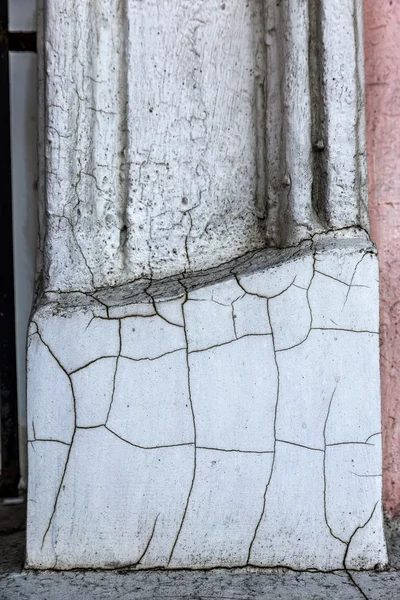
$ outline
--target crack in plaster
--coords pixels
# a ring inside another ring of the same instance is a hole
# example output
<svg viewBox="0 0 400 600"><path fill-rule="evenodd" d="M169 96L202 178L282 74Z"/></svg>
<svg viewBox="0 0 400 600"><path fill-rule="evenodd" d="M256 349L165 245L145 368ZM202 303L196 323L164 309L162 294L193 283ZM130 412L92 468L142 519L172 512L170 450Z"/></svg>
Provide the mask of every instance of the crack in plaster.
<svg viewBox="0 0 400 600"><path fill-rule="evenodd" d="M189 446L194 446L194 443L192 442L173 444L160 445L154 446L145 446L136 444L124 438L118 434L106 425L103 427L122 441L128 444L133 447L145 450L154 450L168 448L184 447Z"/></svg>
<svg viewBox="0 0 400 600"><path fill-rule="evenodd" d="M157 356L153 357L132 358L123 354L101 356L69 372L69 376L76 373L103 359L110 358L123 358L130 361L134 362L151 361L155 361L160 359L166 356L182 351L186 349L185 347L181 347L174 350L169 351ZM112 319L119 321L121 319Z"/></svg>
<svg viewBox="0 0 400 600"><path fill-rule="evenodd" d="M87 329L92 321L96 319L100 320L113 321L121 321L127 319L133 318L138 319L148 319L153 318L156 316L158 316L164 320L167 320L157 313L153 313L155 314L144 315L136 314L131 314L123 316L117 317L106 317L99 315L94 315L86 329ZM173 323L168 323L175 326L180 326ZM115 308L113 307L108 307L111 308Z"/></svg>
<svg viewBox="0 0 400 600"><path fill-rule="evenodd" d="M61 492L66 474L72 449L76 431L75 428L68 451L64 468L63 472L57 492L53 508L47 527L45 531L42 539L41 548L43 549L44 544L49 531L56 513L58 503Z"/></svg>
<svg viewBox="0 0 400 600"><path fill-rule="evenodd" d="M232 271L232 274L235 278L237 283L242 290L243 290L244 294L257 297L262 299L271 300L280 296L290 289L293 286L295 281L297 277L297 275L295 276L290 284L278 293L274 295L269 296L260 294L255 292L251 292L247 290L246 289L240 280L239 277L236 272Z"/></svg>
<svg viewBox="0 0 400 600"><path fill-rule="evenodd" d="M189 355L194 354L200 353L211 350L212 349L229 345L238 341L245 338L252 337L268 337L273 335L270 333L262 333L258 334L256 333L252 333L250 334L245 334L241 336L235 338L226 342L221 343L212 345L208 347L194 350L187 351Z"/></svg>
<svg viewBox="0 0 400 600"><path fill-rule="evenodd" d="M142 553L137 561L136 565L140 565L140 564L144 558L150 546L153 539L157 523L157 521L160 515L160 513L158 513L155 519L150 536L148 541Z"/></svg>
<svg viewBox="0 0 400 600"><path fill-rule="evenodd" d="M321 271L315 268L315 272L323 276L333 280L349 288L351 287L364 288L369 288L369 286L358 284L346 283L346 282L335 277L331 275ZM346 302L347 300L347 295L346 297Z"/></svg>
<svg viewBox="0 0 400 600"><path fill-rule="evenodd" d="M112 393L111 400L108 411L105 423L107 426L107 424L112 407L114 399L116 380L117 373L118 369L118 365L121 354L122 345L121 328L121 322L119 319L118 324L119 349L118 354L116 358L116 363L114 372L113 383Z"/></svg>
<svg viewBox="0 0 400 600"><path fill-rule="evenodd" d="M236 317L234 305L237 300L236 300L234 301L233 301L231 306L232 318L232 322L234 331L235 339L237 340L238 338L236 326ZM243 295L242 297L244 297Z"/></svg>
<svg viewBox="0 0 400 600"><path fill-rule="evenodd" d="M382 432L378 432L376 433L375 433L369 436L366 441L365 443L366 443L373 437L377 436L381 436L382 434Z"/></svg>
<svg viewBox="0 0 400 600"><path fill-rule="evenodd" d="M291 445L307 449L313 451L324 452L324 450L319 448L316 448L301 444L277 438L276 441L282 443Z"/></svg>
<svg viewBox="0 0 400 600"><path fill-rule="evenodd" d="M121 354L120 357L121 358L135 362L150 361L155 361L166 356L180 352L187 349L184 347L178 347L180 348L163 353L163 354L152 357L134 358L126 356Z"/></svg>
<svg viewBox="0 0 400 600"><path fill-rule="evenodd" d="M337 381L329 402L323 430L324 449L323 468L323 473L324 489L323 493L324 501L324 516L326 524L332 537L333 537L341 543L346 544L346 542L334 533L332 527L329 522L327 512L327 489L326 466L326 449L327 445L326 438L326 431L328 422L330 415L332 404L337 388L339 381Z"/></svg>
<svg viewBox="0 0 400 600"><path fill-rule="evenodd" d="M355 266L346 295L344 303L342 308L342 312L343 312L348 300L350 292L353 286L353 281L355 277L358 268L361 263L364 259L367 254L365 251L362 256Z"/></svg>
<svg viewBox="0 0 400 600"><path fill-rule="evenodd" d="M374 444L371 444L367 442L362 442L354 441L356 442L351 442L345 441L347 442L328 443L324 445L327 447L332 447L346 445L365 445L374 446Z"/></svg>
<svg viewBox="0 0 400 600"><path fill-rule="evenodd" d="M346 573L350 581L359 591L362 595L365 600L369 600L368 598L360 586L356 581L353 576L351 572L348 568L346 563L348 554L350 547L352 541L357 532L366 527L373 517L373 516L378 505L378 502L376 502L370 516L367 520L363 525L359 525L354 531L350 537L347 543L346 548L343 559L343 569Z"/></svg>
<svg viewBox="0 0 400 600"><path fill-rule="evenodd" d="M382 477L382 474L359 474L354 472L350 472L354 475L361 478L371 478Z"/></svg>
<svg viewBox="0 0 400 600"><path fill-rule="evenodd" d="M274 445L272 462L263 497L263 501L261 513L255 528L255 530L249 546L247 557L247 564L250 564L250 558L253 546L255 542L259 528L264 517L266 506L266 499L269 487L272 477L274 469L276 456L277 433L277 416L279 399L280 383L280 374L279 367L276 355L274 333L270 316L269 305L269 301L267 298L267 314L270 328L271 328L272 343L277 379L277 390L274 417L274 423L273 427L274 435Z"/></svg>
<svg viewBox="0 0 400 600"><path fill-rule="evenodd" d="M184 332L186 344L186 355L187 377L189 400L193 424L193 448L194 452L193 457L193 474L181 522L169 556L168 565L170 564L182 530L186 517L192 492L193 490L196 475L197 457L197 450L196 446L197 438L196 422L194 408L191 393L190 364L188 346L187 326L184 306L188 299L187 291L185 297L185 299L181 306L183 322L184 324Z"/></svg>
<svg viewBox="0 0 400 600"><path fill-rule="evenodd" d="M37 334L41 342L48 350L51 355L68 378L72 394L74 415L74 431L71 438L62 476L60 482L56 495L52 512L46 529L43 536L41 546L42 549L54 518L58 502L67 470L76 432L76 424L77 420L76 407L76 400L72 381L70 376L64 368L59 360L53 352L48 344L44 340L40 332L38 324L34 321L31 322L35 324L37 330Z"/></svg>
<svg viewBox="0 0 400 600"><path fill-rule="evenodd" d="M365 330L361 330L342 328L317 327L313 327L312 330L327 331L342 331L351 333L362 334L368 334L379 335L379 331Z"/></svg>
<svg viewBox="0 0 400 600"><path fill-rule="evenodd" d="M254 454L273 454L274 452L275 451L269 450L264 450L260 451L252 450L230 449L202 446L197 446L197 449L202 450L208 450L220 452L233 453Z"/></svg>
<svg viewBox="0 0 400 600"><path fill-rule="evenodd" d="M36 442L53 442L61 444L68 446L72 445L71 444L61 440L50 438L36 438L36 437L32 440L28 439L27 442L33 444Z"/></svg>

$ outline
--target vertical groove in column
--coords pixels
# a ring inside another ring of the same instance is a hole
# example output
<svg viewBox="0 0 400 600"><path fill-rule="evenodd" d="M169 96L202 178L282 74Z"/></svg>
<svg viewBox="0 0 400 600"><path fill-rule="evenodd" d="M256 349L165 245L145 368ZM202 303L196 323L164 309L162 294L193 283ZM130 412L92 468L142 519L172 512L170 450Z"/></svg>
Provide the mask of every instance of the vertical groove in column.
<svg viewBox="0 0 400 600"><path fill-rule="evenodd" d="M357 142L358 146L357 151L358 189L359 193L358 206L358 222L364 229L369 230L370 225L368 209L368 186L366 138L366 106L365 83L364 58L364 38L363 15L363 4L358 0L354 0L354 18L355 38L356 60L356 76L358 103L357 110Z"/></svg>
<svg viewBox="0 0 400 600"><path fill-rule="evenodd" d="M310 66L308 53L309 35L309 26L308 3L303 0L290 0L282 3L282 13L281 20L285 27L283 38L284 48L283 60L284 76L283 80L284 124L284 133L286 139L284 161L285 170L283 182L285 189L283 193L287 195L287 204L282 223L284 234L295 243L311 234L317 226L317 221L315 217L311 200L312 178L311 109L311 101L309 91Z"/></svg>
<svg viewBox="0 0 400 600"><path fill-rule="evenodd" d="M130 137L129 132L129 93L130 79L128 75L129 69L129 28L130 24L129 15L129 0L123 0L122 5L122 13L121 17L124 34L122 37L120 51L121 55L118 68L118 86L120 90L118 114L119 121L118 126L120 133L120 153L122 158L120 167L118 191L117 196L120 200L117 217L120 229L119 240L119 244L121 251L118 255L122 263L120 268L125 269L129 268L129 253L127 252L129 232L129 223L128 210L129 200L131 163L129 148Z"/></svg>
<svg viewBox="0 0 400 600"><path fill-rule="evenodd" d="M365 133L362 34L362 13L360 0L320 0L271 2L266 0L267 88L266 152L267 168L267 240L270 245L281 246L293 245L319 231L355 226L368 227L365 155Z"/></svg>
<svg viewBox="0 0 400 600"><path fill-rule="evenodd" d="M127 209L129 198L129 158L128 85L129 81L127 60L129 37L129 25L127 1L102 0L102 4L89 2L88 22L87 27L93 32L86 44L84 52L85 60L81 67L81 73L84 84L82 88L85 98L82 114L82 125L86 122L89 132L86 140L80 136L81 152L86 164L82 166L82 176L78 173L85 204L88 196L93 213L87 208L86 220L100 232L109 231L109 243L102 241L104 257L98 260L93 269L103 275L111 272L116 275L126 267ZM95 276L95 285L99 284Z"/></svg>
<svg viewBox="0 0 400 600"><path fill-rule="evenodd" d="M326 203L327 190L326 185L327 164L326 157L326 104L322 76L322 69L323 55L321 51L322 40L321 19L320 0L308 0L309 20L309 57L310 75L309 82L311 105L311 139L313 150L312 163L313 178L312 185L312 205L323 227L327 226Z"/></svg>
<svg viewBox="0 0 400 600"><path fill-rule="evenodd" d="M267 83L266 100L266 172L267 180L266 184L267 198L267 242L272 246L278 246L282 243L281 238L281 214L284 209L282 194L282 173L281 173L284 151L284 143L282 110L283 104L282 96L283 64L282 38L283 32L280 16L281 8L274 2L266 1L266 25L265 42L267 47L266 58Z"/></svg>
<svg viewBox="0 0 400 600"><path fill-rule="evenodd" d="M257 176L256 199L256 211L259 219L265 219L266 213L266 172L267 166L266 143L266 94L267 78L266 55L266 45L265 40L267 28L265 4L264 0L258 0L257 7L257 18L254 32L255 54L255 96L254 116L256 131L256 162Z"/></svg>
<svg viewBox="0 0 400 600"><path fill-rule="evenodd" d="M268 213L268 238L271 245L290 245L310 236L319 226L312 200L313 168L311 115L313 106L310 94L309 17L308 3L301 0L294 2L268 3L267 34L266 38L267 52L268 87L267 110Z"/></svg>
<svg viewBox="0 0 400 600"><path fill-rule="evenodd" d="M365 208L360 212L360 198L366 205L364 154L364 94L361 87L360 64L359 14L361 7L359 0L320 0L321 12L321 42L320 46L324 104L326 113L326 137L324 141L326 157L326 204L325 211L328 227L339 228L355 225L366 224Z"/></svg>

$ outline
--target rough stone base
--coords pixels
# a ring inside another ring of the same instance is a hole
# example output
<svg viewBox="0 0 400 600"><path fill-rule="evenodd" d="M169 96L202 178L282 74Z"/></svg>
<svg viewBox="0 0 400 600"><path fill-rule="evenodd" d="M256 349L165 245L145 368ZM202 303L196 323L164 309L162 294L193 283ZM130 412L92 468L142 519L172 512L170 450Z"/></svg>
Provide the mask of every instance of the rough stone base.
<svg viewBox="0 0 400 600"><path fill-rule="evenodd" d="M381 511L381 423L380 419L377 256L365 235L352 232L351 237L326 235L287 250L265 250L252 253L208 273L156 282L145 280L113 290L103 290L93 294L48 294L33 316L29 335L28 394L29 478L27 566L39 568L112 568L131 565L140 568L196 568L285 565L297 569L370 568L387 562Z"/></svg>

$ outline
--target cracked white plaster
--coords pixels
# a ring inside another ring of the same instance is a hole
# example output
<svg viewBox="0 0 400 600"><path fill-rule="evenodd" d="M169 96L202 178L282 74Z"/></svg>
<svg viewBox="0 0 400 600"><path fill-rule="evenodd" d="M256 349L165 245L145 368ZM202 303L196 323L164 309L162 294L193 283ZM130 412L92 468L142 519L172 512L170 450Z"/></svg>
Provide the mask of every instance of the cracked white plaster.
<svg viewBox="0 0 400 600"><path fill-rule="evenodd" d="M308 291L298 287L291 285L288 289L277 296L268 301L268 305L271 324L274 334L275 350L278 351L293 347L305 341L309 334L312 323L312 315L308 299Z"/></svg>
<svg viewBox="0 0 400 600"><path fill-rule="evenodd" d="M167 300L154 301L154 306L157 313L159 315L164 319L172 324L183 327L184 325L184 320L182 310L182 305L185 300L185 296L179 299Z"/></svg>
<svg viewBox="0 0 400 600"><path fill-rule="evenodd" d="M271 335L251 335L226 344L198 352L194 352L189 355L191 394L195 416L198 445L211 448L232 449L247 451L272 451L274 446L274 419L277 390L277 376Z"/></svg>
<svg viewBox="0 0 400 600"><path fill-rule="evenodd" d="M313 259L312 255L306 255L277 265L272 267L263 273L250 274L239 277L239 282L243 289L250 294L254 294L265 297L270 298L277 296L286 290L294 284L302 288L307 289L313 274Z"/></svg>
<svg viewBox="0 0 400 600"><path fill-rule="evenodd" d="M232 307L232 313L235 333L237 338L247 335L256 334L271 334L271 328L268 315L267 299L247 294L245 294L233 302Z"/></svg>
<svg viewBox="0 0 400 600"><path fill-rule="evenodd" d="M158 312L139 316L91 318L90 304L62 307L63 298L52 298L59 308L39 309L37 320L43 340L51 340L58 354L53 357L40 340L35 323L31 325L31 361L44 360L36 347L39 342L55 365L50 382L42 378L38 367L29 370L32 416L47 408L39 402L57 390L61 408L51 414L54 427L45 434L66 433L62 410L70 410L70 431L65 439L73 440L66 468L53 486L53 500L40 558L35 546L28 564L61 568L98 566L177 567L204 568L212 566L283 565L299 568L341 569L349 562L356 568L386 563L381 523L372 511L381 516L381 453L378 360L378 336L374 333L337 327L315 327L313 311L322 315L327 296L314 294L312 303L307 301L316 277L312 266L326 256L332 273L335 257L338 273L348 257L352 263L351 281L360 252L357 244L352 248L348 238L332 242L329 237L327 246L306 247L280 265L268 266L269 251L245 260L247 274L218 279L218 273L203 273L202 285L191 288L190 279L185 280L186 294L171 298L170 290L182 291L179 282L169 281L168 294L163 298L159 282L143 292L144 286L123 291L123 301L136 296L136 315L150 306ZM368 244L363 250L366 265L360 273L367 278L365 302L374 302L376 256L368 252ZM72 330L78 342L74 355L63 349L62 311L69 336ZM86 348L92 339L91 326L102 323L103 343L93 354ZM353 315L364 309L350 294L347 301ZM240 282L247 277L256 293L246 293ZM80 366L72 372L66 370L62 361ZM80 513L97 516L96 527ZM99 518L102 544L96 544ZM128 533L137 540L128 546ZM129 519L129 533L121 531ZM329 290L330 278L322 277ZM291 341L291 349L281 348ZM123 539L116 549L115 539ZM129 502L129 510L120 506Z"/></svg>
<svg viewBox="0 0 400 600"><path fill-rule="evenodd" d="M115 376L114 390L112 396L112 403L107 420L107 427L126 440L134 444L146 447L179 444L194 444L193 422L190 407L186 358L186 350L181 350L153 360L132 361L125 358L120 358Z"/></svg>
<svg viewBox="0 0 400 600"><path fill-rule="evenodd" d="M330 524L335 535L348 542L357 527L367 521L379 497L381 486L381 463L380 440L379 445L368 443L351 444L351 443L326 447L325 467L326 485L326 511L327 519ZM357 503L357 511L349 511L349 506L353 506ZM382 545L383 539L383 530L380 541L378 535L376 541ZM379 512L381 512L381 507L379 502Z"/></svg>
<svg viewBox="0 0 400 600"><path fill-rule="evenodd" d="M76 415L76 423L77 427L90 427L102 425L106 422L112 396L113 392L114 378L117 358L108 357L106 358L101 358L77 371L71 375L75 395Z"/></svg>
<svg viewBox="0 0 400 600"><path fill-rule="evenodd" d="M101 553L101 561L109 567L137 564L142 556L157 517L157 528L153 539L154 547L149 549L152 564L166 566L171 548L179 526L192 476L193 448L185 446L146 450L136 448L120 439L102 426L97 429L77 430L53 518L51 531L45 535L47 524L44 520L36 535L45 537L47 563L62 569L72 568L78 563L84 568L93 565L94 552ZM121 485L121 464L130 476L125 476ZM169 501L165 504L165 494L160 490L168 490ZM142 560L142 565L150 566L146 555ZM53 498L49 496L49 504L53 505ZM76 490L74 494L68 493L72 489ZM115 537L117 532L118 544Z"/></svg>
<svg viewBox="0 0 400 600"><path fill-rule="evenodd" d="M252 544L250 549L249 562L254 565L289 566L296 569L316 568L322 570L329 570L333 565L342 566L345 545L332 536L325 520L324 507L324 483L323 470L324 452L317 450L312 450L284 442L277 442L276 451L271 479L266 489L264 510Z"/></svg>
<svg viewBox="0 0 400 600"><path fill-rule="evenodd" d="M37 333L33 333L28 339L28 348L31 358L29 362L27 376L29 397L37 399L34 405L30 406L28 411L27 426L28 440L43 439L54 439L70 444L74 431L75 421L73 393L69 377L42 341ZM40 373L40 378L36 375Z"/></svg>
<svg viewBox="0 0 400 600"><path fill-rule="evenodd" d="M35 568L48 568L54 565L55 558L53 541L54 535L48 536L43 545L43 537L52 516L60 484L67 460L70 447L60 442L36 441L29 443L29 468L28 475L29 497L29 525L27 529L27 546L29 550L27 560L27 566L35 566Z"/></svg>
<svg viewBox="0 0 400 600"><path fill-rule="evenodd" d="M52 341L58 354L53 357L39 338L35 322L31 327L30 361L44 361L36 345L54 362L51 381L42 378L38 367L29 370L31 415L46 414L57 390L57 412L50 412L54 427L45 431L49 437L58 433L62 442L73 440L66 466L54 487L40 558L35 547L27 563L60 568L97 566L176 567L204 568L212 566L283 565L299 568L341 569L347 561L356 568L386 563L382 526L372 512L381 515L381 449L377 334L340 326L349 324L344 318L333 327L315 327L314 314L325 310L326 296L314 294L312 303L307 301L316 277L312 267L326 255L331 273L336 259L338 273L348 257L352 262L353 275L360 249L345 239L305 249L279 266L268 266L268 250L243 262L249 274L219 278L214 272L203 273L203 285L192 288L188 278L186 294L171 298L170 291L182 288L171 280L166 297L159 295L162 288L157 282L151 304L143 287L122 292L123 299L142 298L134 310L153 308L158 314L119 318L94 317L89 304L63 307L60 297L57 310L40 308L36 319L43 340ZM365 275L364 301L374 303L376 256L364 247L358 286ZM87 346L93 340L92 325L99 323L104 333L102 347L88 353ZM61 343L72 330L82 352L73 357ZM92 520L82 521L81 512L100 515L101 545ZM354 296L348 296L349 309L354 315L363 310ZM66 439L62 412L69 409L71 428ZM130 519L129 533L137 541L128 548L128 532L120 533L126 519ZM241 280L252 280L253 292L245 293ZM155 469L160 462L167 465L165 474ZM74 371L66 371L63 360L70 366L79 365ZM69 324L66 333L60 329L60 321ZM331 279L322 277L329 290ZM116 535L123 543L115 548ZM145 458L155 452L158 460ZM221 537L221 527L230 532ZM129 501L129 510L120 506ZM370 539L378 541L375 550Z"/></svg>
<svg viewBox="0 0 400 600"><path fill-rule="evenodd" d="M54 355L68 373L73 371L94 360L103 356L115 356L118 352L119 345L118 330L118 322L101 318L94 317L91 310L81 310L77 311L73 309L52 312L51 306L38 311L34 318L44 343L48 345ZM51 321L51 327L46 327L46 324ZM106 338L107 344L103 345Z"/></svg>
<svg viewBox="0 0 400 600"><path fill-rule="evenodd" d="M184 523L170 562L169 567L206 568L218 566L246 565L248 548L257 522L259 508L262 502L265 484L271 470L273 453L246 453L238 451L228 451L208 450L199 448L197 452L195 480ZM226 482L234 479L236 483L234 494Z"/></svg>
<svg viewBox="0 0 400 600"><path fill-rule="evenodd" d="M148 317L134 317L121 319L121 355L135 360L146 359L153 359L167 353L176 351L186 347L185 336L182 326L173 325L161 317L157 315Z"/></svg>

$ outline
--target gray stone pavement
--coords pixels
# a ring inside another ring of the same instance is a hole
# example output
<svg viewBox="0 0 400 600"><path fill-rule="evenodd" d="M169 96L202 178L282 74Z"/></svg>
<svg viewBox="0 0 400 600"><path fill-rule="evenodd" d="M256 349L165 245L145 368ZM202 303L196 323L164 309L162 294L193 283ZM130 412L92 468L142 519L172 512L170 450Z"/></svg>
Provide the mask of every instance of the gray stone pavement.
<svg viewBox="0 0 400 600"><path fill-rule="evenodd" d="M390 555L391 569L384 572L347 573L339 571L333 573L301 572L286 570L238 570L218 569L210 571L137 571L99 572L89 571L51 572L23 571L25 533L23 529L24 517L23 506L0 508L0 600L281 600L400 600L400 525L392 523L387 526L387 537Z"/></svg>

